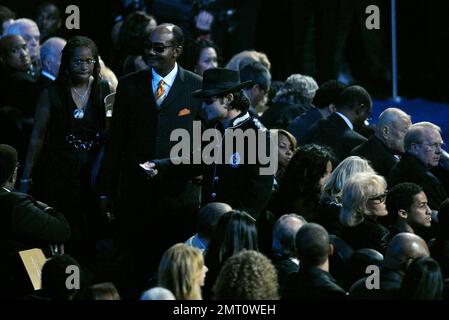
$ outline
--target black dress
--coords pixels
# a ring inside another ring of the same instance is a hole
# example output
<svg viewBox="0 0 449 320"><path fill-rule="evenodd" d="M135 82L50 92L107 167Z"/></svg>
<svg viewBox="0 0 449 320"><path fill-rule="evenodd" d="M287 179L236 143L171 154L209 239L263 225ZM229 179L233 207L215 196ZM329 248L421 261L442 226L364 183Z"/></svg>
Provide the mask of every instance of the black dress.
<svg viewBox="0 0 449 320"><path fill-rule="evenodd" d="M94 239L94 234L91 229L93 224L99 219L97 198L94 194L91 181L92 177L92 167L98 155L99 150L103 142L103 133L106 128L106 117L103 99L110 92L107 82L102 81L97 84L99 93L96 99L91 95L84 110L84 116L78 119L74 118L74 112L77 108L69 90L57 84L53 84L48 87L48 91L50 110L50 117L47 128L43 150L37 172L37 192L42 199L65 215L72 228L72 237L66 247L66 253L70 254L81 260L83 260L93 253L92 239Z"/></svg>

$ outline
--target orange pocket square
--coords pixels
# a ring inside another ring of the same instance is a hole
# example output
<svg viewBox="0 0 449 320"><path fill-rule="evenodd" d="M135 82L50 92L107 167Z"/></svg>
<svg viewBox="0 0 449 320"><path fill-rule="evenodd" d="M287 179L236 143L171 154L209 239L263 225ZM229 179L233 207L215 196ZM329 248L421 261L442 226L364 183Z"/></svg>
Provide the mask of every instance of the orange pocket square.
<svg viewBox="0 0 449 320"><path fill-rule="evenodd" d="M181 109L178 113L178 116L185 116L191 114L191 113L190 109L186 108Z"/></svg>

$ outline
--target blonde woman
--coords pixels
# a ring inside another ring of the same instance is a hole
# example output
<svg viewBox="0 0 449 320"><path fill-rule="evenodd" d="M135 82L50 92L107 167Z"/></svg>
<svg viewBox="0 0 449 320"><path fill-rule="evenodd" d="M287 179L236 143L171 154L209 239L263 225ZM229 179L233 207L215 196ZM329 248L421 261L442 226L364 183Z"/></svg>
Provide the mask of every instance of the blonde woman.
<svg viewBox="0 0 449 320"><path fill-rule="evenodd" d="M357 156L350 156L341 162L324 182L322 189L320 201L317 216L313 221L321 225L331 234L341 236L341 231L343 227L339 221L339 214L341 206L342 189L347 180L357 173L365 172L374 174L375 172L370 165L368 161Z"/></svg>
<svg viewBox="0 0 449 320"><path fill-rule="evenodd" d="M159 265L158 276L158 286L164 287L172 292L177 300L201 300L202 298L201 288L204 284L205 276L208 269L205 265L202 252L198 249L182 243L178 243L169 248L164 254Z"/></svg>
<svg viewBox="0 0 449 320"><path fill-rule="evenodd" d="M385 203L387 192L387 184L385 180L382 176L375 174L366 172L364 173L358 173L351 177L345 184L342 191L342 207L340 211L340 221L343 226L342 238L355 250L363 248L372 248L384 254L389 238L389 233L387 229L377 222L377 219L388 214Z"/></svg>

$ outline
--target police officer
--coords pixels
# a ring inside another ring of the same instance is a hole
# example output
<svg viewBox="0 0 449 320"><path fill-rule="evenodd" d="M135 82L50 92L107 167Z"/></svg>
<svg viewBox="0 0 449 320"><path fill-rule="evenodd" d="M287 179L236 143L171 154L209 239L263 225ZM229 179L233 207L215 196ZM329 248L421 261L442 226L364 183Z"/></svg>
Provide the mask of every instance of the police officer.
<svg viewBox="0 0 449 320"><path fill-rule="evenodd" d="M202 205L212 202L222 202L227 203L236 209L243 210L247 212L257 219L269 200L273 183L273 175L277 168L276 153L270 141L270 137L265 127L255 118L248 113L249 102L241 89L251 86L251 81L240 83L239 71L217 68L204 71L202 89L193 92L194 96L202 99L202 107L208 123L207 129L202 134L202 140L208 140L206 145L201 148L201 166L190 166L176 165L174 159L155 160L146 162L140 165L151 178L158 174L158 170L190 170L192 175L203 174L202 191Z"/></svg>

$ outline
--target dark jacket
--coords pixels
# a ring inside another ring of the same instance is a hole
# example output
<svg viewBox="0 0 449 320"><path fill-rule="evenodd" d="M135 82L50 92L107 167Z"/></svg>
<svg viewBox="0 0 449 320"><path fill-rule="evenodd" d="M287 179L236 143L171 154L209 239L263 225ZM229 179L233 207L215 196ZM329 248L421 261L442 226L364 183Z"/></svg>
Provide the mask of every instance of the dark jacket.
<svg viewBox="0 0 449 320"><path fill-rule="evenodd" d="M400 299L400 290L404 274L399 271L386 268L382 268L380 271L380 278L379 289L374 289L369 290L366 285L367 278L363 278L355 282L350 289L348 298L351 300L385 300Z"/></svg>
<svg viewBox="0 0 449 320"><path fill-rule="evenodd" d="M356 226L344 227L342 230L341 238L345 241L355 250L366 248L371 248L376 250L385 255L385 253L390 237L389 231L383 226L379 223L369 217L365 217L362 223Z"/></svg>
<svg viewBox="0 0 449 320"><path fill-rule="evenodd" d="M353 156L358 156L364 158L368 160L375 171L380 175L386 177L391 169L398 161L394 156L394 154L375 136L373 136L367 141L356 147L349 153Z"/></svg>
<svg viewBox="0 0 449 320"><path fill-rule="evenodd" d="M275 128L282 129L286 130L289 125L295 118L311 108L313 107L309 104L290 104L283 102L278 102L270 105L268 109L264 113L259 120L263 123L263 125L270 129Z"/></svg>
<svg viewBox="0 0 449 320"><path fill-rule="evenodd" d="M350 154L351 150L367 140L367 139L362 136L353 130L351 130L341 116L335 113L325 119L321 119L307 132L302 141L298 141L300 145L310 144L312 143L331 147L340 161L344 160Z"/></svg>
<svg viewBox="0 0 449 320"><path fill-rule="evenodd" d="M337 283L330 273L315 267L308 268L302 267L298 271L289 275L284 293L282 295L282 299L289 300L336 300L345 299L346 295L345 291Z"/></svg>
<svg viewBox="0 0 449 320"><path fill-rule="evenodd" d="M6 250L1 252L15 253L21 250L29 249L37 247L45 249L49 244L61 244L67 241L70 236L70 227L64 215L53 209L49 209L45 211L37 204L35 200L25 194L16 192L9 192L0 187L0 210L2 213L2 220L0 236L2 239L1 244Z"/></svg>
<svg viewBox="0 0 449 320"><path fill-rule="evenodd" d="M125 248L133 251L136 259L152 261L139 261L136 266L146 271L156 267L164 251L174 243L185 241L195 230L195 218L197 213L199 188L187 178L175 177L171 179L156 180L148 179L139 164L152 159L170 157L171 148L179 142L170 140L171 135L177 128L192 135L193 129L193 121L197 119L201 104L200 100L193 97L191 93L201 87L201 77L179 67L177 75L167 96L159 107L157 107L152 88L152 70L145 70L125 76L119 81L113 109L113 115L110 127L107 133L104 154L97 177L98 193L114 199L114 209L117 217L118 235ZM141 255L150 242L152 247L152 254Z"/></svg>
<svg viewBox="0 0 449 320"><path fill-rule="evenodd" d="M210 129L215 129L220 136L219 141L222 156L222 164L214 162L206 165L203 161L200 165L178 166L172 165L169 159L164 159L160 161L155 161L159 167L162 167L171 171L170 175L180 176L185 174L192 176L203 174L202 189L202 205L212 202L222 202L227 203L236 209L245 211L257 219L269 201L272 189L274 173L262 175L259 170L264 167L257 158L255 164L249 164L248 157L249 147L247 138L243 147L244 153L236 152L232 154L232 159L226 157L226 141L230 142L230 140L222 140L226 133L234 132L240 130L247 133L254 132L256 137L260 134L266 149L268 153L270 142L268 132L264 126L255 118L250 116L248 112L241 114L232 120L232 125L225 130L220 123L214 123ZM252 149L256 152L259 147ZM191 155L192 159L195 159L195 155ZM182 169L186 172L181 173Z"/></svg>
<svg viewBox="0 0 449 320"><path fill-rule="evenodd" d="M298 272L299 266L299 265L292 261L289 257L284 256L274 255L272 259L273 264L277 271L278 275L278 281L280 288L280 292L283 292L285 287L287 284L287 282L289 275L295 272Z"/></svg>
<svg viewBox="0 0 449 320"><path fill-rule="evenodd" d="M443 201L448 198L448 197L442 184L419 160L410 153L406 153L401 159L391 170L387 180L389 188L403 182L410 182L415 183L421 186L426 194L430 209L437 210Z"/></svg>
<svg viewBox="0 0 449 320"><path fill-rule="evenodd" d="M24 267L19 257L19 251L37 248L41 248L46 256L50 257L50 245L63 244L70 238L71 232L69 224L63 214L60 213L53 209L45 209L32 198L25 194L16 192L10 192L0 187L0 210L2 217L2 222L0 225L0 250L2 253L2 261L0 264L0 286L2 289L0 293L0 298L14 299L21 295L32 292L31 284Z"/></svg>
<svg viewBox="0 0 449 320"><path fill-rule="evenodd" d="M304 136L311 127L321 119L324 117L322 115L316 107L314 107L305 112L293 120L288 127L288 131L294 135L297 141L301 141Z"/></svg>
<svg viewBox="0 0 449 320"><path fill-rule="evenodd" d="M191 135L193 130L192 123L197 117L201 103L198 99L192 98L192 91L201 88L201 77L179 67L178 73L172 87L160 108L157 108L152 89L152 76L151 69L127 75L120 80L117 90L112 121L107 137L104 156L98 177L100 193L106 195L116 195L118 186L123 193L135 192L146 185L148 186L148 182L138 164L150 159L165 158L170 156L170 150L178 142L169 140L171 133L176 129L186 129ZM174 181L163 187L164 191L170 190ZM184 109L189 109L188 114L179 112ZM150 193L156 191L150 188Z"/></svg>

